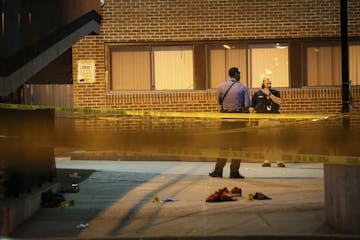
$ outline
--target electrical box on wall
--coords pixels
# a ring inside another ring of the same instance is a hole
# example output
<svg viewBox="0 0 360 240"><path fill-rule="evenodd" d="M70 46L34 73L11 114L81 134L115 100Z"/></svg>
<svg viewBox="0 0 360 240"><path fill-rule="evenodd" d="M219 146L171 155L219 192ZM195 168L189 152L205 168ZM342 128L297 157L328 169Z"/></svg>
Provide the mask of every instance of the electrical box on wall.
<svg viewBox="0 0 360 240"><path fill-rule="evenodd" d="M94 83L95 81L95 60L78 60L78 82L85 83Z"/></svg>

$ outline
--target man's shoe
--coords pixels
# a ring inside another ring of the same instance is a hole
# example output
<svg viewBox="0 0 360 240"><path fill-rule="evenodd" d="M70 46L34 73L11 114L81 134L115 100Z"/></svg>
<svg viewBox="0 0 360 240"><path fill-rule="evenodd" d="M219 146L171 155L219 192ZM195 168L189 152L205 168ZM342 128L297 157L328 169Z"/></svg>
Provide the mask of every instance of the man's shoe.
<svg viewBox="0 0 360 240"><path fill-rule="evenodd" d="M271 199L271 198L267 196L260 192L256 192L253 196L254 199L261 200L266 200Z"/></svg>
<svg viewBox="0 0 360 240"><path fill-rule="evenodd" d="M216 192L210 195L206 198L206 202L220 202L222 201L221 196L219 192Z"/></svg>
<svg viewBox="0 0 360 240"><path fill-rule="evenodd" d="M262 165L262 167L271 167L271 162L267 160L266 159Z"/></svg>
<svg viewBox="0 0 360 240"><path fill-rule="evenodd" d="M280 161L282 162L278 162L277 165L279 167L285 167L287 166L283 163L285 162Z"/></svg>
<svg viewBox="0 0 360 240"><path fill-rule="evenodd" d="M222 177L222 173L218 173L218 172L213 171L209 173L209 176L212 177L220 177L221 178Z"/></svg>
<svg viewBox="0 0 360 240"><path fill-rule="evenodd" d="M232 196L242 197L240 196L242 196L242 192L241 188L235 187L230 191L230 192Z"/></svg>
<svg viewBox="0 0 360 240"><path fill-rule="evenodd" d="M242 179L245 177L238 172L232 172L234 173L230 173L230 178L238 178Z"/></svg>

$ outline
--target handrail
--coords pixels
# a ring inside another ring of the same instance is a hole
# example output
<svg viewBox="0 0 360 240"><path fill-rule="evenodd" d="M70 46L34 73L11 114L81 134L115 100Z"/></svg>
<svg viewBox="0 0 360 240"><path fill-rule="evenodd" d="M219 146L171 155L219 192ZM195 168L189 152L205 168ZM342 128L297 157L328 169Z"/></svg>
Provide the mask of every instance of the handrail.
<svg viewBox="0 0 360 240"><path fill-rule="evenodd" d="M100 13L101 9L99 0L54 0L50 1L46 0L0 0L1 41L0 58L5 59L35 44L60 29L82 16L92 11Z"/></svg>

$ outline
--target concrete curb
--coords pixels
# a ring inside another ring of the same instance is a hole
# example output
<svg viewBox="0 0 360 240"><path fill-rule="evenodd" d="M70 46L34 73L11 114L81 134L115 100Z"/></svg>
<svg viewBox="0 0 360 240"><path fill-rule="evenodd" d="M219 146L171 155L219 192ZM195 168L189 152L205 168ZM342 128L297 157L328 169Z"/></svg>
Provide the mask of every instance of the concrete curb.
<svg viewBox="0 0 360 240"><path fill-rule="evenodd" d="M39 188L33 189L32 188L32 192L19 197L20 198L9 198L0 202L0 237L8 235L16 229L16 227L29 218L40 208L41 204L41 193L50 189L55 192L58 192L60 188L60 183L48 183L43 186Z"/></svg>

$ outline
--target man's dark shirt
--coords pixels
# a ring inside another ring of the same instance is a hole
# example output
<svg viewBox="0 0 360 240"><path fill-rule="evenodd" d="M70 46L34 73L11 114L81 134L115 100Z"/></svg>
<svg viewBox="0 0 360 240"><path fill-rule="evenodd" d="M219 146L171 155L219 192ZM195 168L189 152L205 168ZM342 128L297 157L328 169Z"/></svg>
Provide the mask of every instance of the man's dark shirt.
<svg viewBox="0 0 360 240"><path fill-rule="evenodd" d="M252 98L251 105L255 110L255 112L260 113L279 113L280 106L267 97L263 91L261 90L260 90L255 93L254 94ZM274 95L275 96L280 98L280 92L274 89L270 89L270 93Z"/></svg>

